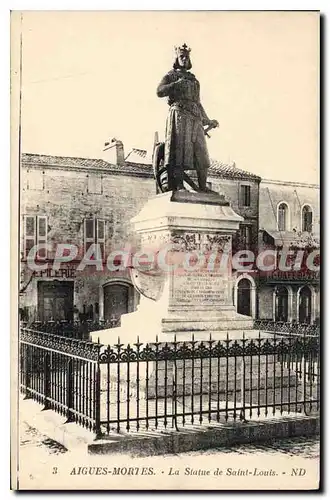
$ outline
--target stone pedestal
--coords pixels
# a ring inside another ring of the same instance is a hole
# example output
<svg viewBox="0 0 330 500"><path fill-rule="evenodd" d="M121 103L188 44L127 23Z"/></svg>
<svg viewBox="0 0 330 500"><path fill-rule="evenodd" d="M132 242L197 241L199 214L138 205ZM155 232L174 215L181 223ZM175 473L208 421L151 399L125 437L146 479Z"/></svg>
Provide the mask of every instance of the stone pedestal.
<svg viewBox="0 0 330 500"><path fill-rule="evenodd" d="M227 331L247 331L252 329L252 318L238 314L233 303L233 288L231 266L232 235L237 231L242 220L221 196L213 193L194 193L187 191L160 194L149 200L138 215L131 220L135 230L141 236L141 250L147 254L136 261L131 273L133 283L142 295L138 311L121 316L121 328L101 331L92 334L93 341L100 337L100 342L107 343L119 335L122 342L126 343L135 341L138 334L141 342L154 342L157 334L160 342L173 340L175 334L178 340L190 340L193 332L196 340L207 339L211 333L214 339L223 338ZM149 262L153 261L153 265L141 266L143 260Z"/></svg>
<svg viewBox="0 0 330 500"><path fill-rule="evenodd" d="M236 401L236 405L263 407L263 413L265 406L271 406L276 409L288 410L290 403L290 411L299 411L300 403L295 404L302 399L301 389L302 385L295 372L291 371L273 356L265 356L239 357L205 359L185 360L177 360L175 369L173 362L167 362L167 375L165 384L164 363L159 362L157 372L157 391L156 388L155 371L151 369L151 375L148 388L148 398L154 398L157 392L159 398L164 396L165 388L168 396L172 396L174 384L174 371L176 374L176 395L190 397L196 394L211 394L212 400L227 401L232 402Z"/></svg>

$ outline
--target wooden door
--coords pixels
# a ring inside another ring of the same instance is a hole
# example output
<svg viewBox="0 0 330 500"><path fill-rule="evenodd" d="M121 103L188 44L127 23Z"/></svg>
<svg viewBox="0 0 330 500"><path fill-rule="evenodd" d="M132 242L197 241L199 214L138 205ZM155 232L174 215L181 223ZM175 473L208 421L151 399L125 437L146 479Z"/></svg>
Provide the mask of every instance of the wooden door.
<svg viewBox="0 0 330 500"><path fill-rule="evenodd" d="M237 312L240 314L244 315L251 316L251 285L250 281L246 279L242 279L238 284L237 295L238 293L237 302Z"/></svg>
<svg viewBox="0 0 330 500"><path fill-rule="evenodd" d="M51 320L55 321L66 320L71 321L73 318L73 282L66 282L54 280L55 281L42 281L38 282L38 315L40 320L45 322Z"/></svg>
<svg viewBox="0 0 330 500"><path fill-rule="evenodd" d="M112 284L104 287L104 320L108 321L116 319L120 325L120 318L122 314L126 314L128 311L129 287L124 285L118 284Z"/></svg>

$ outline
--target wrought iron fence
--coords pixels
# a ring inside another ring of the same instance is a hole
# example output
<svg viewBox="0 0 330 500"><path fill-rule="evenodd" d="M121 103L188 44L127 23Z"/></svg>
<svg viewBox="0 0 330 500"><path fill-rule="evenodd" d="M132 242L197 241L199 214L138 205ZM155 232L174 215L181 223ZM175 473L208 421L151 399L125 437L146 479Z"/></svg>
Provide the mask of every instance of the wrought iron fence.
<svg viewBox="0 0 330 500"><path fill-rule="evenodd" d="M74 338L88 341L90 332L111 328L118 326L118 318L110 321L99 320L99 321L88 320L82 321L69 321L65 320L57 321L45 321L47 322L35 321L30 323L22 322L22 327L24 328L60 336L67 338Z"/></svg>
<svg viewBox="0 0 330 500"><path fill-rule="evenodd" d="M313 324L308 324L292 322L282 322L271 320L264 319L260 320L254 320L254 328L257 330L267 332L272 332L280 334L284 334L311 335L319 335L320 330L320 326L318 322L316 322Z"/></svg>
<svg viewBox="0 0 330 500"><path fill-rule="evenodd" d="M193 336L190 341L140 343L139 339L132 345L121 343L119 337L116 344L107 346L21 329L21 387L27 397L32 397L49 408L66 415L69 421L74 421L94 431L98 437L105 434L153 429L160 430L213 422L256 420L290 414L319 412L319 383L320 379L319 340L317 336L272 336L251 338L244 334L241 339L231 339L228 334L223 340L196 341Z"/></svg>
<svg viewBox="0 0 330 500"><path fill-rule="evenodd" d="M75 422L95 432L99 429L98 410L100 389L98 364L100 344L74 339L69 339L44 332L40 332L25 328L21 328L20 335L20 387L26 398L32 398L42 404L45 409L51 409L67 417L67 422Z"/></svg>

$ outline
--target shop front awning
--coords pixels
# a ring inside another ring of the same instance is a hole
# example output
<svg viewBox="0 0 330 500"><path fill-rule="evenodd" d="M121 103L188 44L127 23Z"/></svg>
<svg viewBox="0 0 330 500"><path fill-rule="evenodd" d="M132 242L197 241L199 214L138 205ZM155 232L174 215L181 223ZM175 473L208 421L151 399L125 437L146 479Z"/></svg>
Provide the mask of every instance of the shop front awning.
<svg viewBox="0 0 330 500"><path fill-rule="evenodd" d="M269 243L277 247L295 247L302 248L313 247L318 248L320 244L318 236L313 234L307 233L302 233L294 231L275 231L263 230L264 234L264 242Z"/></svg>

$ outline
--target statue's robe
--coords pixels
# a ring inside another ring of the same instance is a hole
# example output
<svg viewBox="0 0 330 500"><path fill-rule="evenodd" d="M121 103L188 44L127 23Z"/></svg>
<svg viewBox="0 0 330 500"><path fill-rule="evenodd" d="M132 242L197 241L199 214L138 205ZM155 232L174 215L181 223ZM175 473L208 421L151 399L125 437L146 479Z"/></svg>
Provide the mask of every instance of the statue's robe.
<svg viewBox="0 0 330 500"><path fill-rule="evenodd" d="M165 166L173 170L175 182L182 184L183 171L196 169L200 188L204 190L206 186L207 170L211 166L207 149L203 125L208 124L209 120L200 102L200 86L198 81L192 73L179 70L172 70L164 76L157 89L157 95L160 97L168 96L169 111L166 124L164 162ZM186 78L178 85L173 84L182 77Z"/></svg>

